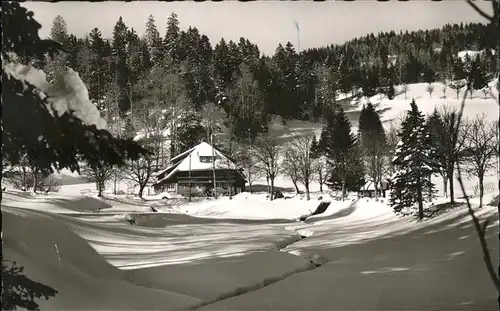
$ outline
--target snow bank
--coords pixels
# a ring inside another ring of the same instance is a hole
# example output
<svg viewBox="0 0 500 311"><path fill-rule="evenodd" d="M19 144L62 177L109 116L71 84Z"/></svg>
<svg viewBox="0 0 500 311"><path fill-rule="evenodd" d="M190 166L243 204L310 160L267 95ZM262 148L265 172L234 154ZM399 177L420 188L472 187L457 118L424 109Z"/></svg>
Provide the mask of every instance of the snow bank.
<svg viewBox="0 0 500 311"><path fill-rule="evenodd" d="M127 278L124 273L111 265L85 241L71 230L62 218L29 211L21 211L2 206L3 228L3 257L14 261L25 268L24 272L28 278L58 290L56 296L47 300L41 299L36 301L42 310L80 309L85 310L117 310L134 309L169 310L184 309L202 302L199 299L171 291L136 285L133 279Z"/></svg>
<svg viewBox="0 0 500 311"><path fill-rule="evenodd" d="M25 81L33 85L40 91L39 95L42 99L48 96L48 101L51 108L60 116L66 113L70 113L88 125L94 125L100 129L106 128L106 122L102 119L96 106L90 102L87 88L79 76L78 73L69 68L61 72L56 73L53 85L47 82L45 73L41 70L20 64L11 63L3 65L5 72L10 75L21 81Z"/></svg>
<svg viewBox="0 0 500 311"><path fill-rule="evenodd" d="M204 200L181 207L186 214L198 217L237 219L286 219L295 220L305 215L309 215L313 213L321 201L312 199L308 201L297 196L289 199L276 199L272 201L266 199L267 193L252 194L244 192L237 195L231 200L227 197L221 197L216 200L212 199Z"/></svg>
<svg viewBox="0 0 500 311"><path fill-rule="evenodd" d="M418 222L413 217L400 217L396 216L386 202L376 202L372 199L360 199L357 204L357 208L350 214L341 218L321 220L311 225L300 225L294 229L307 230L313 230L314 234L310 237L293 244L282 250L290 253L306 257L321 254L326 257L337 248L343 246L362 243L384 237L404 234L446 222L450 224L428 231L432 233L451 229L461 224L470 224L471 220L465 205L456 208L429 220ZM488 217L496 214L496 207L487 206L476 211L477 217ZM485 197L485 202L489 202L493 194ZM477 200L470 201L477 210Z"/></svg>

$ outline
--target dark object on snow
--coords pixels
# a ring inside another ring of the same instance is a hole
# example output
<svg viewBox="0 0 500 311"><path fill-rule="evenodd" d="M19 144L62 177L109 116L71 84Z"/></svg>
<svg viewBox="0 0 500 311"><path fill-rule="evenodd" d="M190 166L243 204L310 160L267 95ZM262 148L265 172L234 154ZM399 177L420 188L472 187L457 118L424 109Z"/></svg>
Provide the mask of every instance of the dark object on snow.
<svg viewBox="0 0 500 311"><path fill-rule="evenodd" d="M2 190L2 192L5 192L6 191L6 187L3 187Z"/></svg>
<svg viewBox="0 0 500 311"><path fill-rule="evenodd" d="M331 203L332 202L321 202L313 213L309 215L302 216L299 220L302 221L306 221L307 219L308 218L314 215L318 215L324 213Z"/></svg>
<svg viewBox="0 0 500 311"><path fill-rule="evenodd" d="M322 196L319 196L318 199L319 200L321 201L323 198Z"/></svg>
<svg viewBox="0 0 500 311"><path fill-rule="evenodd" d="M158 210L153 206L151 206L152 213L153 212L158 212Z"/></svg>
<svg viewBox="0 0 500 311"><path fill-rule="evenodd" d="M46 194L48 194L49 193L49 189L47 189L43 192Z"/></svg>
<svg viewBox="0 0 500 311"><path fill-rule="evenodd" d="M134 216L129 214L129 215L126 216L126 221L130 223L128 224L135 225L135 218Z"/></svg>
<svg viewBox="0 0 500 311"><path fill-rule="evenodd" d="M282 192L280 191L275 191L273 197L275 199L285 198L284 197L284 196Z"/></svg>
<svg viewBox="0 0 500 311"><path fill-rule="evenodd" d="M324 213L331 203L332 202L321 202L311 216L314 215L316 215Z"/></svg>
<svg viewBox="0 0 500 311"><path fill-rule="evenodd" d="M499 201L499 197L498 195L487 205L492 206L497 206Z"/></svg>

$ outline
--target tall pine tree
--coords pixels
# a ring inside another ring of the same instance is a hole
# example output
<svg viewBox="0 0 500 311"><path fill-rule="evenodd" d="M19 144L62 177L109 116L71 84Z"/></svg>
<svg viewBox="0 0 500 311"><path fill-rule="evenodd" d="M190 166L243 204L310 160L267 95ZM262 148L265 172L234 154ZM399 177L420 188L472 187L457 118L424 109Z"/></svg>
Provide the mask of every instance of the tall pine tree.
<svg viewBox="0 0 500 311"><path fill-rule="evenodd" d="M163 52L163 43L160 37L160 35L155 22L153 15L150 15L146 24L145 39L147 43L147 46L149 54L153 63L158 64L161 60Z"/></svg>
<svg viewBox="0 0 500 311"><path fill-rule="evenodd" d="M434 184L431 183L430 177L434 171L432 167L432 152L428 128L424 117L413 100L411 103L411 109L407 114L402 124L402 128L399 134L400 140L392 163L398 167L398 171L392 176L391 185L390 204L393 208L395 212L407 215L414 214L416 207L419 220L424 219L424 202L433 197L434 189Z"/></svg>
<svg viewBox="0 0 500 311"><path fill-rule="evenodd" d="M113 45L114 67L114 82L116 90L116 98L113 100L117 102L121 112L127 111L130 107L128 77L129 79L129 70L127 64L127 49L128 29L121 16L115 25L113 32Z"/></svg>
<svg viewBox="0 0 500 311"><path fill-rule="evenodd" d="M378 199L379 187L383 180L383 175L385 170L387 146L385 131L383 127L379 116L371 102L362 108L359 118L359 143L363 159L365 170L367 174L375 185L375 198Z"/></svg>
<svg viewBox="0 0 500 311"><path fill-rule="evenodd" d="M350 123L346 115L341 107L334 113L330 114L324 127L321 135L319 144L326 156L331 169L330 180L329 179L330 187L336 190L341 190L342 196L342 201L346 198L348 190L357 190L363 180L362 169L362 165L359 160L359 151L356 144L356 138L352 132Z"/></svg>

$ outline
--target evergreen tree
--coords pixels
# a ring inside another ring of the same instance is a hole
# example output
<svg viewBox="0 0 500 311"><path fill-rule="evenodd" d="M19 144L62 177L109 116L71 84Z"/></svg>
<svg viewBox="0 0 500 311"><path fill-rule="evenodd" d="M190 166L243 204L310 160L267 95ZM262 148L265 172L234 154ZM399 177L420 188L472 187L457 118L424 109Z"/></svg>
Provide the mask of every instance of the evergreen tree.
<svg viewBox="0 0 500 311"><path fill-rule="evenodd" d="M51 39L61 44L66 44L69 37L67 27L67 25L64 19L61 15L57 15L54 19L52 25L50 36Z"/></svg>
<svg viewBox="0 0 500 311"><path fill-rule="evenodd" d="M76 53L69 55L68 51L62 51L62 50L52 57L46 57L43 62L40 62L40 64L46 73L49 81L53 80L56 73L61 72L67 68L70 62L70 59L77 56ZM70 46L69 45L69 37L66 23L62 16L58 14L54 19L52 24L50 38L54 41L59 43L66 47ZM72 67L73 69L77 70L80 68ZM76 64L73 61L72 64Z"/></svg>
<svg viewBox="0 0 500 311"><path fill-rule="evenodd" d="M120 17L115 26L113 32L113 45L114 67L114 82L117 92L115 101L117 102L121 112L127 111L130 107L129 93L128 84L129 72L127 64L127 50L128 28L124 23L122 17Z"/></svg>
<svg viewBox="0 0 500 311"><path fill-rule="evenodd" d="M127 32L127 42L126 51L128 56L126 60L128 74L127 79L127 89L129 101L134 102L133 93L131 90L131 86L135 85L147 73L148 69L147 60L144 59L143 50L143 44L141 40L133 28Z"/></svg>
<svg viewBox="0 0 500 311"><path fill-rule="evenodd" d="M362 79L362 84L361 86L363 90L363 95L367 97L375 96L380 85L379 78L378 68L374 66L365 71L365 73Z"/></svg>
<svg viewBox="0 0 500 311"><path fill-rule="evenodd" d="M470 74L471 86L473 90L480 90L484 88L488 85L488 81L486 77L486 70L485 65L481 58L479 54L478 53L474 61L472 69Z"/></svg>
<svg viewBox="0 0 500 311"><path fill-rule="evenodd" d="M444 151L445 139L444 135L431 135L430 140L430 147L435 151L433 154L434 158L432 162L433 164L433 169L441 175L443 182L444 194L446 198L448 193L447 189L448 181L446 165L446 160ZM444 124L442 118L437 109L434 109L433 113L428 117L427 122L428 128L431 133L445 133L445 129Z"/></svg>
<svg viewBox="0 0 500 311"><path fill-rule="evenodd" d="M279 102L275 104L280 107L282 117L284 122L289 118L296 117L298 104L297 99L298 95L297 88L297 80L295 71L297 58L297 55L292 44L288 41L285 47L279 45L273 58L281 77L279 85L280 90L279 95Z"/></svg>
<svg viewBox="0 0 500 311"><path fill-rule="evenodd" d="M67 65L77 71L78 71L79 67L78 53L80 49L82 44L82 40L77 39L77 37L72 34L70 34L68 38L66 45L65 43L65 48L67 55Z"/></svg>
<svg viewBox="0 0 500 311"><path fill-rule="evenodd" d="M220 88L223 90L227 89L231 85L233 74L231 67L231 65L228 61L230 57L229 54L229 49L226 41L222 38L220 42L215 46L213 54L214 72Z"/></svg>
<svg viewBox="0 0 500 311"><path fill-rule="evenodd" d="M316 137L316 135L315 134L312 138L311 146L310 150L311 154L311 157L314 159L318 159L321 154L321 150L319 142Z"/></svg>
<svg viewBox="0 0 500 311"><path fill-rule="evenodd" d="M234 135L239 138L248 139L252 141L259 133L263 132L267 124L267 116L263 104L262 95L258 86L258 82L254 79L249 67L244 63L240 65L241 77L237 80L231 101L232 104L229 113L231 117L232 126Z"/></svg>
<svg viewBox="0 0 500 311"><path fill-rule="evenodd" d="M167 20L167 27L165 37L163 41L165 53L176 63L180 63L181 59L180 43L180 36L181 32L179 26L178 16L176 13L172 13Z"/></svg>
<svg viewBox="0 0 500 311"><path fill-rule="evenodd" d="M424 202L433 197L434 189L434 184L431 183L430 177L434 171L432 167L432 150L428 147L431 145L429 132L424 117L413 100L411 103L411 110L407 114L402 124L402 128L399 134L400 140L392 163L400 169L392 176L391 185L390 204L396 213L409 214L413 214L416 206L418 210L418 218L421 220L424 216Z"/></svg>
<svg viewBox="0 0 500 311"><path fill-rule="evenodd" d="M186 31L184 44L187 51L186 55L187 59L182 62L181 66L183 69L183 76L190 99L196 110L198 110L206 103L213 100L215 96L215 87L213 79L212 52L213 53L209 40L205 35L201 36L196 28L191 27Z"/></svg>
<svg viewBox="0 0 500 311"><path fill-rule="evenodd" d="M315 104L314 99L316 76L315 78L314 68L311 63L312 62L305 57L304 58L304 54L300 54L298 60L296 64L297 82L298 90L298 104L299 102L298 110L299 118L304 119L311 119L311 117L314 117L314 106Z"/></svg>
<svg viewBox="0 0 500 311"><path fill-rule="evenodd" d="M159 64L161 60L163 52L163 43L160 37L160 35L155 22L153 15L150 15L146 24L145 39L147 46L149 54L151 58L152 63Z"/></svg>
<svg viewBox="0 0 500 311"><path fill-rule="evenodd" d="M104 108L103 103L106 93L112 82L112 72L110 72L110 65L112 55L110 50L109 43L104 40L100 31L97 27L91 30L89 37L90 61L91 74L87 83L89 91L89 97L93 103L95 103L100 109Z"/></svg>
<svg viewBox="0 0 500 311"><path fill-rule="evenodd" d="M179 147L178 154L188 150L192 148L198 144L204 139L206 135L206 131L202 124L201 116L191 109L190 111L183 116L180 121L179 132L178 131Z"/></svg>
<svg viewBox="0 0 500 311"><path fill-rule="evenodd" d="M319 143L320 147L325 154L331 167L330 182L332 188L342 191L342 199L345 199L349 188L358 182L359 170L361 166L357 154L358 152L355 137L351 131L351 126L343 110L340 106L335 113L330 115L323 129Z"/></svg>
<svg viewBox="0 0 500 311"><path fill-rule="evenodd" d="M353 74L353 64L352 53L351 49L344 51L339 69L339 88L342 93L346 94L352 89L353 85L352 72Z"/></svg>
<svg viewBox="0 0 500 311"><path fill-rule="evenodd" d="M375 198L378 199L378 188L383 179L386 163L387 142L386 141L385 132L378 114L372 104L368 103L361 111L358 124L359 131L358 131L360 151L363 158L364 166L366 172L373 182L375 186L376 193Z"/></svg>
<svg viewBox="0 0 500 311"><path fill-rule="evenodd" d="M330 69L324 65L321 65L316 68L316 77L318 81L315 93L316 110L326 119L328 114L333 111L337 110L338 105L336 100L337 96L338 88L338 78L334 71Z"/></svg>

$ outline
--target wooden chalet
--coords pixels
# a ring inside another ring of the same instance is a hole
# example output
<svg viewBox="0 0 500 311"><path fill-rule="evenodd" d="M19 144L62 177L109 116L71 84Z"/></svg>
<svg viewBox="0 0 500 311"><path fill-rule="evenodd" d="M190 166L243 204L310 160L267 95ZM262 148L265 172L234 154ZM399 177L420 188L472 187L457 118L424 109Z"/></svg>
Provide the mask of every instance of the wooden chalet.
<svg viewBox="0 0 500 311"><path fill-rule="evenodd" d="M375 186L374 182L370 179L367 179L366 183L358 190L358 196L365 197L375 197ZM389 185L387 181L383 181L378 183L378 193L379 197L381 197L385 198L387 190L389 190Z"/></svg>
<svg viewBox="0 0 500 311"><path fill-rule="evenodd" d="M194 195L208 195L214 190L214 157L215 159L215 180L218 194L225 193L231 191L234 195L245 190L246 179L242 170L234 162L204 141L198 145L172 158L170 166L160 171L156 174L157 181L152 185L156 193L167 192L171 192L185 195L189 192Z"/></svg>

